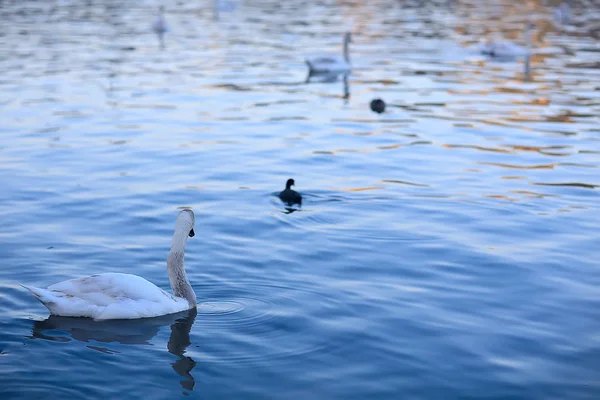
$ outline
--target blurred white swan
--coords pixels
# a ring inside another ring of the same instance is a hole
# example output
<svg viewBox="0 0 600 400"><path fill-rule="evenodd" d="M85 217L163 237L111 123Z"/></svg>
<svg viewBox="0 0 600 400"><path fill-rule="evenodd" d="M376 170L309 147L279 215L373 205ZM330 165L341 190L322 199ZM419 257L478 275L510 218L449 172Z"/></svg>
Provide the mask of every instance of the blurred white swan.
<svg viewBox="0 0 600 400"><path fill-rule="evenodd" d="M343 57L327 55L325 56L318 56L310 57L305 60L309 68L309 74L323 74L335 72L348 72L351 68L349 56L349 50L348 46L351 41L351 35L349 32L344 35L343 50Z"/></svg>
<svg viewBox="0 0 600 400"><path fill-rule="evenodd" d="M107 273L63 281L43 289L22 285L27 289L54 315L73 317L88 317L98 320L147 318L180 312L196 307L196 296L187 278L184 263L184 252L188 236L193 238L195 218L191 210L186 209L180 212L177 218L171 247L167 260L167 270L173 294L168 293L145 279L136 275L120 273Z"/></svg>
<svg viewBox="0 0 600 400"><path fill-rule="evenodd" d="M563 25L568 24L571 18L571 0L567 0L562 2L560 6L554 9L554 17L556 22Z"/></svg>
<svg viewBox="0 0 600 400"><path fill-rule="evenodd" d="M164 6L159 6L159 13L157 17L152 24L152 29L159 39L162 48L164 46L164 34L168 31L168 27L164 15Z"/></svg>
<svg viewBox="0 0 600 400"><path fill-rule="evenodd" d="M237 6L237 3L227 0L213 0L213 16L214 20L219 20L221 12L222 13L227 12L231 12L235 10Z"/></svg>
<svg viewBox="0 0 600 400"><path fill-rule="evenodd" d="M525 33L526 47L523 47L511 42L503 41L488 41L479 45L479 52L492 58L505 59L511 59L523 57L527 57L531 52L531 30L533 26L532 22L527 22L525 28Z"/></svg>

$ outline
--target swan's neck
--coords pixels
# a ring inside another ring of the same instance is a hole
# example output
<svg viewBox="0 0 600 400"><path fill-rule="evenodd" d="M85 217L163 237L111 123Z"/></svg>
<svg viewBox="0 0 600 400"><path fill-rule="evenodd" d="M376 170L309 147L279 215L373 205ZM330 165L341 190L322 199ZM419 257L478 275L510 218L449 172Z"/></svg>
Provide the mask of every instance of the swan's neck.
<svg viewBox="0 0 600 400"><path fill-rule="evenodd" d="M220 13L219 12L219 7L220 5L219 0L213 0L213 19L216 20L214 21L219 20Z"/></svg>
<svg viewBox="0 0 600 400"><path fill-rule="evenodd" d="M527 52L529 53L531 52L532 44L531 32L531 28L528 26L526 29L525 33L526 45Z"/></svg>
<svg viewBox="0 0 600 400"><path fill-rule="evenodd" d="M348 74L344 74L343 80L344 84L344 99L347 101L350 97L349 85L348 80Z"/></svg>
<svg viewBox="0 0 600 400"><path fill-rule="evenodd" d="M349 40L348 36L345 36L344 40L344 44L343 51L344 60L348 63L350 62L349 55Z"/></svg>
<svg viewBox="0 0 600 400"><path fill-rule="evenodd" d="M530 79L531 69L531 58L532 46L531 29L528 25L526 28L525 34L526 42L526 52L524 66L524 72L525 80L529 80Z"/></svg>
<svg viewBox="0 0 600 400"><path fill-rule="evenodd" d="M168 255L167 264L167 268L171 287L175 296L186 299L192 307L196 306L196 296L190 283L187 277L184 265L184 253L189 231L179 231L174 234L171 250Z"/></svg>

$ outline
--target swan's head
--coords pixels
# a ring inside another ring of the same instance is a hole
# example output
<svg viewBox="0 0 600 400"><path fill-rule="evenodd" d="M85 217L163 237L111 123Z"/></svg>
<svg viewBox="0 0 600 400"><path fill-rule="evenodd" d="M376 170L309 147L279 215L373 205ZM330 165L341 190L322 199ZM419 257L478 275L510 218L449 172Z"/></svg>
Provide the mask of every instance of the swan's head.
<svg viewBox="0 0 600 400"><path fill-rule="evenodd" d="M351 43L352 41L351 33L350 32L346 32L344 37L344 41L347 43Z"/></svg>
<svg viewBox="0 0 600 400"><path fill-rule="evenodd" d="M194 231L195 217L193 211L189 209L183 209L179 214L177 218L176 225L176 230L178 231L180 230L188 232L188 237L194 237L195 233Z"/></svg>
<svg viewBox="0 0 600 400"><path fill-rule="evenodd" d="M288 179L286 183L286 189L289 189L292 188L290 187L295 185L295 183L294 179Z"/></svg>

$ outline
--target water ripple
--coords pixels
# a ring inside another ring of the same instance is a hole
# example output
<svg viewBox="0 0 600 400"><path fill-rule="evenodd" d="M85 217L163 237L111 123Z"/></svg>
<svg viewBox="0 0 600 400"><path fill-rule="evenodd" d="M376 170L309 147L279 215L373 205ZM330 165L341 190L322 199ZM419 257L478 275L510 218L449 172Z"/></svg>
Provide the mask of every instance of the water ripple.
<svg viewBox="0 0 600 400"><path fill-rule="evenodd" d="M319 322L307 320L293 311L310 303L310 308L316 313L329 315L332 321L345 315L352 315L351 310L325 291L302 286L297 283L293 286L248 281L228 282L225 286L215 285L197 287L197 291L202 294L202 300L198 306L199 326L205 336L212 336L213 332L221 338L221 342L204 342L199 348L201 358L215 363L236 364L242 363L255 365L263 363L271 363L277 360L286 360L291 363L296 356L319 352L330 352L342 344L326 336L310 334ZM238 340L248 341L240 344Z"/></svg>
<svg viewBox="0 0 600 400"><path fill-rule="evenodd" d="M0 385L3 398L173 398L181 395L212 398L394 399L399 397L460 399L472 397L596 399L598 391L599 305L594 290L599 286L597 235L599 217L600 92L598 88L598 8L594 1L427 0L419 1L163 1L169 28L162 47L150 29L159 5L153 0L130 2L110 0L44 2L0 0L1 36L0 215ZM46 286L64 279L105 272L135 273L168 290L165 262L177 210L188 205L196 211L196 236L188 241L185 265L199 298L197 315L103 324L88 320L53 317L17 283ZM493 60L477 51L482 40L504 40L523 46L525 22L533 22L531 74L525 77L523 59ZM350 55L353 69L349 75L308 76L305 57L323 52L341 55L343 33L351 31ZM287 178L294 178L305 200L301 206L286 207L276 196ZM383 114L373 114L368 105L376 97L388 104ZM570 18L555 18L560 4L570 6Z"/></svg>

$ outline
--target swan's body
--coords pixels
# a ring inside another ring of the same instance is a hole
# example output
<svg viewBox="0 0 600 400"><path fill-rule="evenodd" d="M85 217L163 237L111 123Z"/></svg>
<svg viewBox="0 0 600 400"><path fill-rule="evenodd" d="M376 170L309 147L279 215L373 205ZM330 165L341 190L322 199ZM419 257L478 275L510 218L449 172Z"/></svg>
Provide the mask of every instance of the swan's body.
<svg viewBox="0 0 600 400"><path fill-rule="evenodd" d="M159 13L157 17L154 21L152 25L152 30L158 35L164 35L168 30L168 29L164 15L164 8L162 5L159 9Z"/></svg>
<svg viewBox="0 0 600 400"><path fill-rule="evenodd" d="M90 317L97 320L146 318L179 312L189 309L190 305L187 300L175 297L143 278L132 274L106 273L68 280L50 286L46 289L35 288L24 286L46 306L53 315L76 317Z"/></svg>
<svg viewBox="0 0 600 400"><path fill-rule="evenodd" d="M516 44L510 42L502 41L491 41L480 44L480 52L485 55L495 58L515 58L522 57L526 56L527 52L525 48Z"/></svg>
<svg viewBox="0 0 600 400"><path fill-rule="evenodd" d="M533 26L529 21L526 25L525 31L526 47L523 47L514 43L505 41L488 41L479 45L479 52L490 57L500 59L514 59L528 56L531 52L531 29Z"/></svg>
<svg viewBox="0 0 600 400"><path fill-rule="evenodd" d="M347 61L340 57L326 56L314 56L316 57L307 58L305 63L309 66L309 71L313 74L321 74L335 72L341 73L342 72L348 71L351 69L351 65Z"/></svg>
<svg viewBox="0 0 600 400"><path fill-rule="evenodd" d="M162 5L159 9L159 13L152 25L152 29L157 36L158 37L161 48L164 48L164 34L168 31L168 27L164 15L164 8Z"/></svg>
<svg viewBox="0 0 600 400"><path fill-rule="evenodd" d="M351 37L350 33L346 33L344 37L343 57L330 55L310 57L305 60L309 68L309 74L323 74L335 72L339 73L348 71L351 69L348 46L351 41Z"/></svg>
<svg viewBox="0 0 600 400"><path fill-rule="evenodd" d="M54 315L73 317L88 317L98 320L147 318L180 312L196 306L196 296L187 278L184 266L184 251L188 236L194 236L194 213L190 210L182 210L178 216L171 249L166 263L173 294L166 292L144 278L132 274L108 273L68 280L52 285L45 289L37 288L23 285Z"/></svg>

